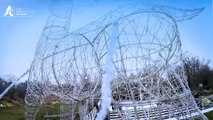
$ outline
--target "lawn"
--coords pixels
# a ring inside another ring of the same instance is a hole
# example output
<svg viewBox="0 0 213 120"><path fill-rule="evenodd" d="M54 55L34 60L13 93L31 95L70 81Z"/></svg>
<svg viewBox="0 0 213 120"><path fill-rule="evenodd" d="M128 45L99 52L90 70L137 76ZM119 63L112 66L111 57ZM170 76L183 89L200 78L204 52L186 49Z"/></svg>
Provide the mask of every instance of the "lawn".
<svg viewBox="0 0 213 120"><path fill-rule="evenodd" d="M0 108L0 120L24 120L24 107L22 106L18 106L20 107L14 107Z"/></svg>
<svg viewBox="0 0 213 120"><path fill-rule="evenodd" d="M17 106L19 107L14 107L0 108L0 120L24 120L24 110L25 112L24 106ZM53 106L55 107L49 108L41 108L36 116L36 120L43 120L43 115L46 114L46 111L49 115L54 114L58 114L60 113L59 109L60 111L59 107L61 107L57 104L55 105Z"/></svg>
<svg viewBox="0 0 213 120"><path fill-rule="evenodd" d="M18 106L20 107L12 107L4 108L0 108L0 120L24 120L24 107L22 106ZM51 115L52 114L58 114L60 112L59 109L59 105L57 104L52 108L41 108L38 113L36 117L36 120L43 120L43 115L47 113L46 112ZM208 113L206 113L206 116L210 119L208 120L213 120L213 111L212 111Z"/></svg>
<svg viewBox="0 0 213 120"><path fill-rule="evenodd" d="M209 120L213 120L213 111L212 111L210 112L209 112L205 114L208 118Z"/></svg>

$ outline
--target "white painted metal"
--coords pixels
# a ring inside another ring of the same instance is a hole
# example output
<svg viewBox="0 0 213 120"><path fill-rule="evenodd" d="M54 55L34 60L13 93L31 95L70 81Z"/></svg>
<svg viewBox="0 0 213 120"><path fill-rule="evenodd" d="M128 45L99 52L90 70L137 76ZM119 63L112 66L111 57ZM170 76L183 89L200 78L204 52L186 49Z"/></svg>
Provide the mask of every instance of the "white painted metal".
<svg viewBox="0 0 213 120"><path fill-rule="evenodd" d="M186 10L167 7L158 7L144 8L138 5L122 7L104 16L88 25L71 32L68 31L70 25L72 5L68 0L64 0L69 3L61 7L58 5L60 9L53 11L47 21L42 33L41 38L37 46L35 57L31 65L26 98L25 97L26 107L26 114L25 118L28 120L33 120L38 109L45 97L52 95L59 97L61 101L61 113L70 113L70 116L61 119L73 120L78 113L81 120L90 119L94 119L95 114L102 108L108 106L112 99L112 107L107 116L113 119L112 115L116 119L152 119L185 118L195 119L191 113L198 112L198 117L204 120L207 119L200 111L196 104L189 88L182 68L176 70L177 66L181 63L181 44L177 22L191 19L201 13L203 9ZM115 36L117 37L113 43L116 52L107 58L110 49L109 42L112 38L114 33L113 29L115 20L117 20L118 32ZM95 99L100 99L100 95L104 96L105 92L110 92L111 96L107 94L107 99L103 98L100 106L94 109ZM112 80L110 85L103 79L106 72L110 72ZM104 69L107 62L112 64L110 68ZM83 111L75 111L76 106ZM102 89L102 93L100 88L108 88ZM108 84L103 84L105 82Z"/></svg>

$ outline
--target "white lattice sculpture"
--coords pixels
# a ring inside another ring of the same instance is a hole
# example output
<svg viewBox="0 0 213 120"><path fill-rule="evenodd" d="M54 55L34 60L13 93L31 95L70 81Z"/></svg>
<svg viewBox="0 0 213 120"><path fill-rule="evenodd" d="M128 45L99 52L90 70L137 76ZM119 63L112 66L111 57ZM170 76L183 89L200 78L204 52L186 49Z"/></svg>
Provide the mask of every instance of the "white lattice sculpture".
<svg viewBox="0 0 213 120"><path fill-rule="evenodd" d="M44 28L36 50L35 58L31 66L26 98L25 97L26 107L26 112L25 119L29 120L33 120L37 111L45 97L51 95L60 97L62 119L75 119L76 113L73 109L78 105L79 114L81 120L86 119L95 119L87 117L93 106L94 99L100 99L100 95L104 94L103 88L101 93L103 78L107 71L111 72L112 81L110 83L110 88L109 95L112 95L112 105L113 109L109 109L109 114L110 119L154 119L181 118L185 119L190 117L194 119L192 114L198 112L197 116L203 119L207 119L204 115L200 113L199 109L194 101L187 83L186 79L180 69L178 74L175 68L180 63L181 53L180 49L181 45L178 29L176 21L181 21L190 19L198 15L203 9L187 10L177 9L166 7L153 7L148 9L144 9L140 6L123 7L118 9L83 27L71 32L68 31L71 18L72 6L70 1L65 1L69 3L62 5L58 4L58 6L50 15ZM113 54L112 59L112 66L107 68L107 57L111 49ZM102 98L101 107L105 103ZM115 49L114 51L110 45L114 45ZM66 108L69 103L68 110ZM93 112L95 115L97 112Z"/></svg>

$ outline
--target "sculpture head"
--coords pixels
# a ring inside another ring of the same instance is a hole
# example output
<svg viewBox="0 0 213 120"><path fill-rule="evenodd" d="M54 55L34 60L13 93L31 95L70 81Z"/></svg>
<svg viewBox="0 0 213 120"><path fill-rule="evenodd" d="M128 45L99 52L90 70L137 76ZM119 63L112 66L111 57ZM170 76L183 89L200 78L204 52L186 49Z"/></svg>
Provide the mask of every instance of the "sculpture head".
<svg viewBox="0 0 213 120"><path fill-rule="evenodd" d="M182 9L174 8L166 6L156 6L152 8L153 10L165 13L169 15L173 18L176 20L174 21L182 22L180 21L190 20L192 19L201 13L204 9L204 8L188 9Z"/></svg>

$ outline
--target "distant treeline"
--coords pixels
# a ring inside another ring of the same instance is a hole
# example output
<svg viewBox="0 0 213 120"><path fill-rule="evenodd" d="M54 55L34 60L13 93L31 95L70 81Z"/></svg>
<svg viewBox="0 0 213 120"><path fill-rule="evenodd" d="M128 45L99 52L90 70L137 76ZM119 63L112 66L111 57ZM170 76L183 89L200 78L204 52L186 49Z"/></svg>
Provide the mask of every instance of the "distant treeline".
<svg viewBox="0 0 213 120"><path fill-rule="evenodd" d="M10 101L8 102L18 101L20 103L24 103L24 98L26 93L27 83L25 82L23 83L21 83L17 85L8 91L8 92L3 98L1 101ZM8 82L2 78L0 78L0 95L11 83L12 85L12 82Z"/></svg>
<svg viewBox="0 0 213 120"><path fill-rule="evenodd" d="M202 59L202 60L198 57L187 57L183 59L184 67L185 74L187 77L188 84L191 90L212 89L213 89L213 70L211 65L210 67L210 61L208 60Z"/></svg>
<svg viewBox="0 0 213 120"><path fill-rule="evenodd" d="M201 60L197 57L185 57L183 60L183 65L185 73L185 74L187 77L188 84L192 91L193 90L203 90L213 89L213 70L209 64L210 64L210 61L205 60ZM17 85L11 89L9 91L3 98L3 100L9 101L12 100L19 101L20 103L24 103L24 98L26 93L27 83L28 82L24 82ZM1 93L13 82L7 82L2 78L0 78L0 93Z"/></svg>

